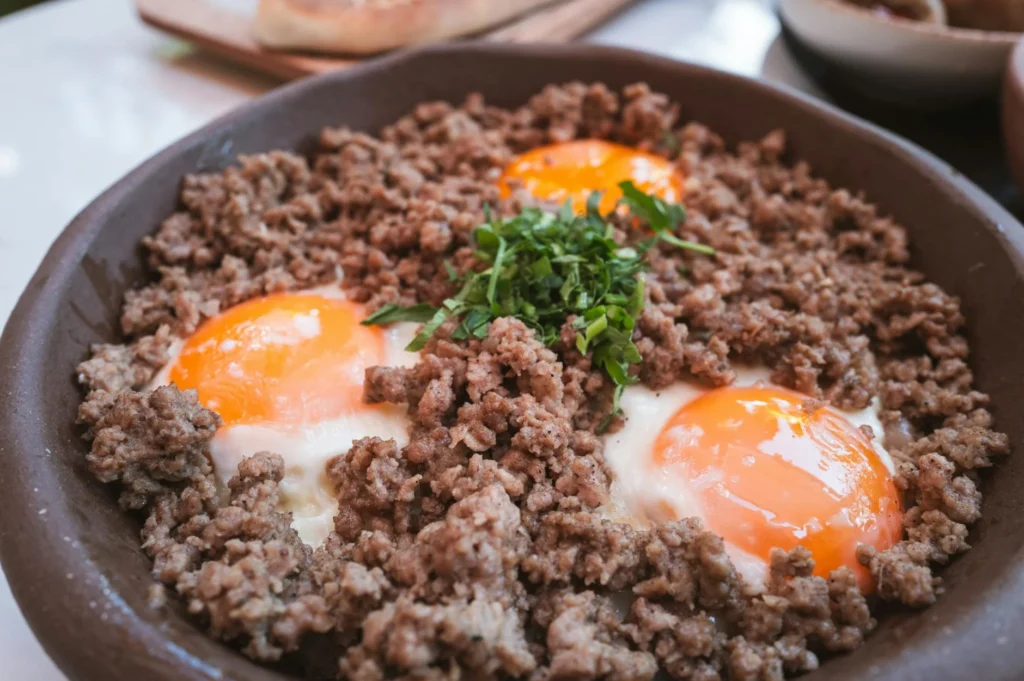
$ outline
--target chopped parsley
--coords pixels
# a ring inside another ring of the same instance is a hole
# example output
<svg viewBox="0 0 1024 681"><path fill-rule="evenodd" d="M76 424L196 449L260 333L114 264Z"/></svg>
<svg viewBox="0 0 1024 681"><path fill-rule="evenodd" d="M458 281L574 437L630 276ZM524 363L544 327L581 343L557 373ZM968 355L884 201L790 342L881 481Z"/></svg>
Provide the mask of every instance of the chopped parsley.
<svg viewBox="0 0 1024 681"><path fill-rule="evenodd" d="M598 212L600 192L589 195L586 215L575 215L569 202L556 214L526 207L518 216L507 219L491 219L475 230L476 257L489 267L460 276L449 263L445 264L450 281L461 284L458 293L438 308L423 304L406 307L384 305L362 323L368 326L402 321L420 322L425 324L406 349L419 352L446 319L458 319L452 339L485 338L489 322L500 317L516 317L532 328L546 346L558 342L561 328L571 315L576 332L575 345L581 353L591 352L594 364L602 368L616 385L612 415L617 414L623 387L637 380L629 375L629 365L641 362L640 352L632 340L633 329L644 304L644 280L640 275L647 268L645 254L660 241L706 255L715 254L711 247L677 238L673 232L686 216L683 207L644 193L628 181L619 185L624 197L619 201L640 221L650 226L653 236L631 247L619 246L613 239L613 224Z"/></svg>

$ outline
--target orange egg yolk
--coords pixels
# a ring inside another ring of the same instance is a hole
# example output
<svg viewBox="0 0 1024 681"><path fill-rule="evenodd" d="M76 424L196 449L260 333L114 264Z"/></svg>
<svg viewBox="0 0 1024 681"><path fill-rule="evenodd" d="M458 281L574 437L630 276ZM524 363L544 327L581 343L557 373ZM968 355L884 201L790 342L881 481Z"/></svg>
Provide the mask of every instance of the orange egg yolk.
<svg viewBox="0 0 1024 681"><path fill-rule="evenodd" d="M802 408L803 396L777 387L718 388L681 407L663 427L652 452L655 465L682 473L702 510L706 526L736 548L767 562L774 547L789 551L800 544L812 553L816 574L823 577L843 565L853 569L864 592L873 589L868 572L856 561L855 550L862 542L883 551L901 538L901 500L888 470L874 450L868 437L836 410L824 406L809 413Z"/></svg>
<svg viewBox="0 0 1024 681"><path fill-rule="evenodd" d="M534 149L519 157L506 168L499 185L504 198L511 193L510 181L516 180L535 197L561 204L570 199L576 212L585 213L587 198L593 191L604 192L599 207L603 214L611 213L621 197L620 182L631 180L638 189L673 203L679 203L683 194L682 178L676 171L673 163L662 157L629 147L600 140L578 140Z"/></svg>
<svg viewBox="0 0 1024 681"><path fill-rule="evenodd" d="M268 423L301 424L330 418L362 408L362 390L365 368L384 363L385 348L381 329L359 325L365 316L361 307L351 302L308 293L272 295L242 303L205 322L187 341L170 371L170 381L181 389L197 389L201 404L219 413L226 425Z"/></svg>

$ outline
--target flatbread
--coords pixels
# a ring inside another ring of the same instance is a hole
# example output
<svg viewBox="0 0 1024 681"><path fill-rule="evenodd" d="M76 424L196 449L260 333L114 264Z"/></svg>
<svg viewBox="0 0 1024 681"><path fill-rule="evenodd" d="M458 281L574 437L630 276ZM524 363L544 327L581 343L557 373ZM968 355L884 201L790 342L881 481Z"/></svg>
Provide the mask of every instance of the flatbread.
<svg viewBox="0 0 1024 681"><path fill-rule="evenodd" d="M299 49L331 53L370 54L400 47L436 42L473 33L504 22L545 4L550 4L552 0L260 0L254 27L257 40L266 47L285 49Z"/></svg>

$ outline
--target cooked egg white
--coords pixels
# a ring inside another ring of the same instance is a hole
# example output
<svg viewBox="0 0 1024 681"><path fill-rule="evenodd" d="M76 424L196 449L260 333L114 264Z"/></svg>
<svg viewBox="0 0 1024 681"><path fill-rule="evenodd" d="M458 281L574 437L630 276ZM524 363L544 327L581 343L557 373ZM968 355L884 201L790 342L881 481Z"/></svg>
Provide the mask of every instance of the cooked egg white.
<svg viewBox="0 0 1024 681"><path fill-rule="evenodd" d="M682 482L677 470L653 462L651 456L663 427L681 407L706 394L710 389L693 382L680 382L656 391L640 385L626 386L621 402L626 424L621 430L606 437L604 455L615 476L611 487L610 502L601 510L605 517L643 527L673 519L695 517L708 522L699 492L710 485L723 482L722 473L713 470ZM894 470L892 461L882 442L883 429L878 415L879 403L876 397L866 409L841 412L853 426L871 426L873 452L891 474ZM767 573L767 565L761 557L754 556L726 541L726 548L737 569L750 585L762 585ZM770 386L770 372L766 367L737 367L735 387ZM770 446L776 446L779 454L784 456L787 444L780 434ZM787 491L780 488L779 495L786 495ZM744 531L756 532L752 526Z"/></svg>

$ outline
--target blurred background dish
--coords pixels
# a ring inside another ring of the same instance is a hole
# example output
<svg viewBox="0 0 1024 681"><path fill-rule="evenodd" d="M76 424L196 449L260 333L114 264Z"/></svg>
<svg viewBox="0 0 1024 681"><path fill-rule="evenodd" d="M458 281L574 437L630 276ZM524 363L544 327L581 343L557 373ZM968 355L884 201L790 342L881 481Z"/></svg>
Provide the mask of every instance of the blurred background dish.
<svg viewBox="0 0 1024 681"><path fill-rule="evenodd" d="M829 63L849 87L880 100L924 108L947 106L988 96L997 91L1008 55L1020 34L1007 31L987 31L943 25L936 20L922 21L907 18L892 11L889 4L868 8L839 0L780 0L779 6L782 22L805 47ZM957 10L961 15L966 0L961 0Z"/></svg>
<svg viewBox="0 0 1024 681"><path fill-rule="evenodd" d="M1019 0L944 0L950 24L959 27L998 31L1012 31L1017 32L1024 31L1024 3Z"/></svg>
<svg viewBox="0 0 1024 681"><path fill-rule="evenodd" d="M1006 70L1002 100L1002 121L1007 157L1012 175L1019 188L1024 192L1024 39L1022 39L1012 52Z"/></svg>
<svg viewBox="0 0 1024 681"><path fill-rule="evenodd" d="M233 62L288 80L355 65L361 57L389 48L451 40L469 31L472 38L498 42L564 42L576 39L603 24L638 0L515 0L514 6L504 4L505 0L459 0L458 4L443 0L417 0L407 3L393 3L380 0L367 0L351 5L344 3L335 7L323 0L173 0L133 0L140 17L147 24ZM455 12L436 13L441 4L452 10L475 8L469 17ZM339 52L347 45L348 54Z"/></svg>
<svg viewBox="0 0 1024 681"><path fill-rule="evenodd" d="M943 25L947 23L946 10L942 0L844 0L851 4L865 8L885 18L900 18L929 23Z"/></svg>

